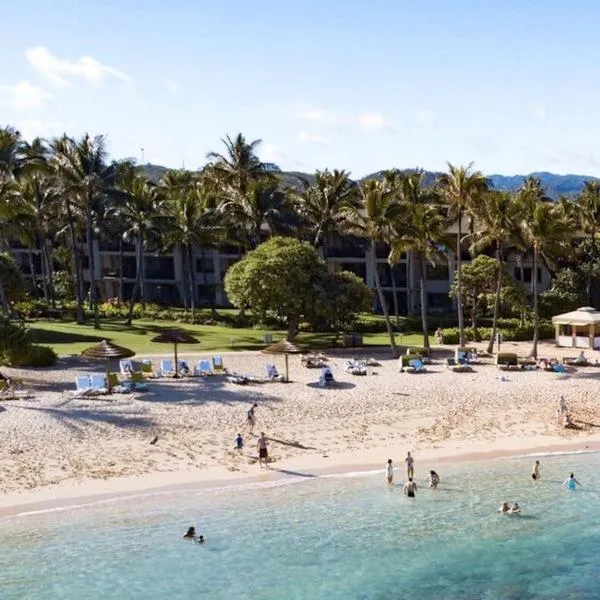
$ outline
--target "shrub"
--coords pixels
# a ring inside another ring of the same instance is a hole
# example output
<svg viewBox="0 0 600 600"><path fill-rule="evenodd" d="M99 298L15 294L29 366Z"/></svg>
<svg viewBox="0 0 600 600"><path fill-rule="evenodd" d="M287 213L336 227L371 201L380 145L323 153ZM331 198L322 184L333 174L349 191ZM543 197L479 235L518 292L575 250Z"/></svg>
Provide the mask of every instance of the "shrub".
<svg viewBox="0 0 600 600"><path fill-rule="evenodd" d="M4 315L0 315L0 364L13 364L14 360L25 353L31 345L31 339L30 332L23 322L17 321L13 321Z"/></svg>
<svg viewBox="0 0 600 600"><path fill-rule="evenodd" d="M52 366L56 364L58 357L54 350L47 346L33 344L24 353L15 357L12 363L13 366L28 367L43 367Z"/></svg>

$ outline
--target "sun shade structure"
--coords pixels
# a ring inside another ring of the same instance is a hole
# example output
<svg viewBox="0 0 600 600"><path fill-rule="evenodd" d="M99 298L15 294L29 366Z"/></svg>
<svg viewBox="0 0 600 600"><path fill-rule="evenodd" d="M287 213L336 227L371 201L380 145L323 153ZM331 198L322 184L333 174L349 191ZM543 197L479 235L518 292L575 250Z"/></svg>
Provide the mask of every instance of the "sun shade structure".
<svg viewBox="0 0 600 600"><path fill-rule="evenodd" d="M292 343L284 339L269 346L261 351L262 353L269 354L281 354L285 355L285 380L289 382L289 374L288 355L301 353L300 349Z"/></svg>
<svg viewBox="0 0 600 600"><path fill-rule="evenodd" d="M557 346L562 347L566 347L589 348L596 349L600 348L600 312L591 306L586 306L573 311L552 317L552 322L555 328L555 337Z"/></svg>
<svg viewBox="0 0 600 600"><path fill-rule="evenodd" d="M82 356L93 359L106 360L106 376L108 393L110 394L112 390L110 380L110 359L118 359L129 358L135 355L135 352L124 347L113 344L105 339L103 341L83 351Z"/></svg>
<svg viewBox="0 0 600 600"><path fill-rule="evenodd" d="M174 350L175 378L179 378L178 352L177 348L178 344L196 344L200 343L198 339L184 330L176 329L172 329L164 331L158 335L151 339L152 342L174 344Z"/></svg>

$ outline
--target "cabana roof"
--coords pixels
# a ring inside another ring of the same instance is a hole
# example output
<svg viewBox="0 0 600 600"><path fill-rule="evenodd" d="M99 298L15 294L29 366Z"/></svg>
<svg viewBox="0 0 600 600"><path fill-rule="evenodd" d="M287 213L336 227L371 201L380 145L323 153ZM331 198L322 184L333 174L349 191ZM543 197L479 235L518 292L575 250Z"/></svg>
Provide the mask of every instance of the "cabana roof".
<svg viewBox="0 0 600 600"><path fill-rule="evenodd" d="M560 325L578 325L582 326L594 324L600 325L600 312L594 308L589 306L577 308L577 310L552 317L552 323Z"/></svg>

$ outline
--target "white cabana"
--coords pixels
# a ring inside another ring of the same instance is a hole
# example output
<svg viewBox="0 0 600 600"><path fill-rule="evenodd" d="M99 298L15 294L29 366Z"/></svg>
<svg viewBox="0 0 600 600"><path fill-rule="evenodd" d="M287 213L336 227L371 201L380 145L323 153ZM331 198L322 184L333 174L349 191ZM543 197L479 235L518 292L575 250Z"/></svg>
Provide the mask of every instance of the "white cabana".
<svg viewBox="0 0 600 600"><path fill-rule="evenodd" d="M600 349L600 312L592 307L586 306L564 314L555 316L551 319L555 329L555 338L557 346L562 347L587 348Z"/></svg>

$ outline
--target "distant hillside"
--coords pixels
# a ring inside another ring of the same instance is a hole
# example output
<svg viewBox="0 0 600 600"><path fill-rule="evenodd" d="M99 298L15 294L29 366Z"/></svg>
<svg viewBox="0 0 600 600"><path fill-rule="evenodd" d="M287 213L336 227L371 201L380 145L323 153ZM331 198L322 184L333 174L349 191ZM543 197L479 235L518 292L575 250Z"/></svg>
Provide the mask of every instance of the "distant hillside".
<svg viewBox="0 0 600 600"><path fill-rule="evenodd" d="M493 188L500 190L513 191L518 189L527 177L532 176L539 178L549 197L556 198L563 196L571 197L581 192L584 186L585 181L599 179L589 176L568 174L560 175L547 172L535 172L528 175L518 175L508 176L496 174L487 176ZM279 176L285 186L299 190L303 189L305 180L309 184L314 183L314 174L294 171L278 171L276 165L272 165L271 171ZM168 168L159 165L147 164L139 166L150 180L157 181ZM424 182L426 186L432 185L440 173L424 171ZM380 171L366 176L364 179L381 179L385 171Z"/></svg>

